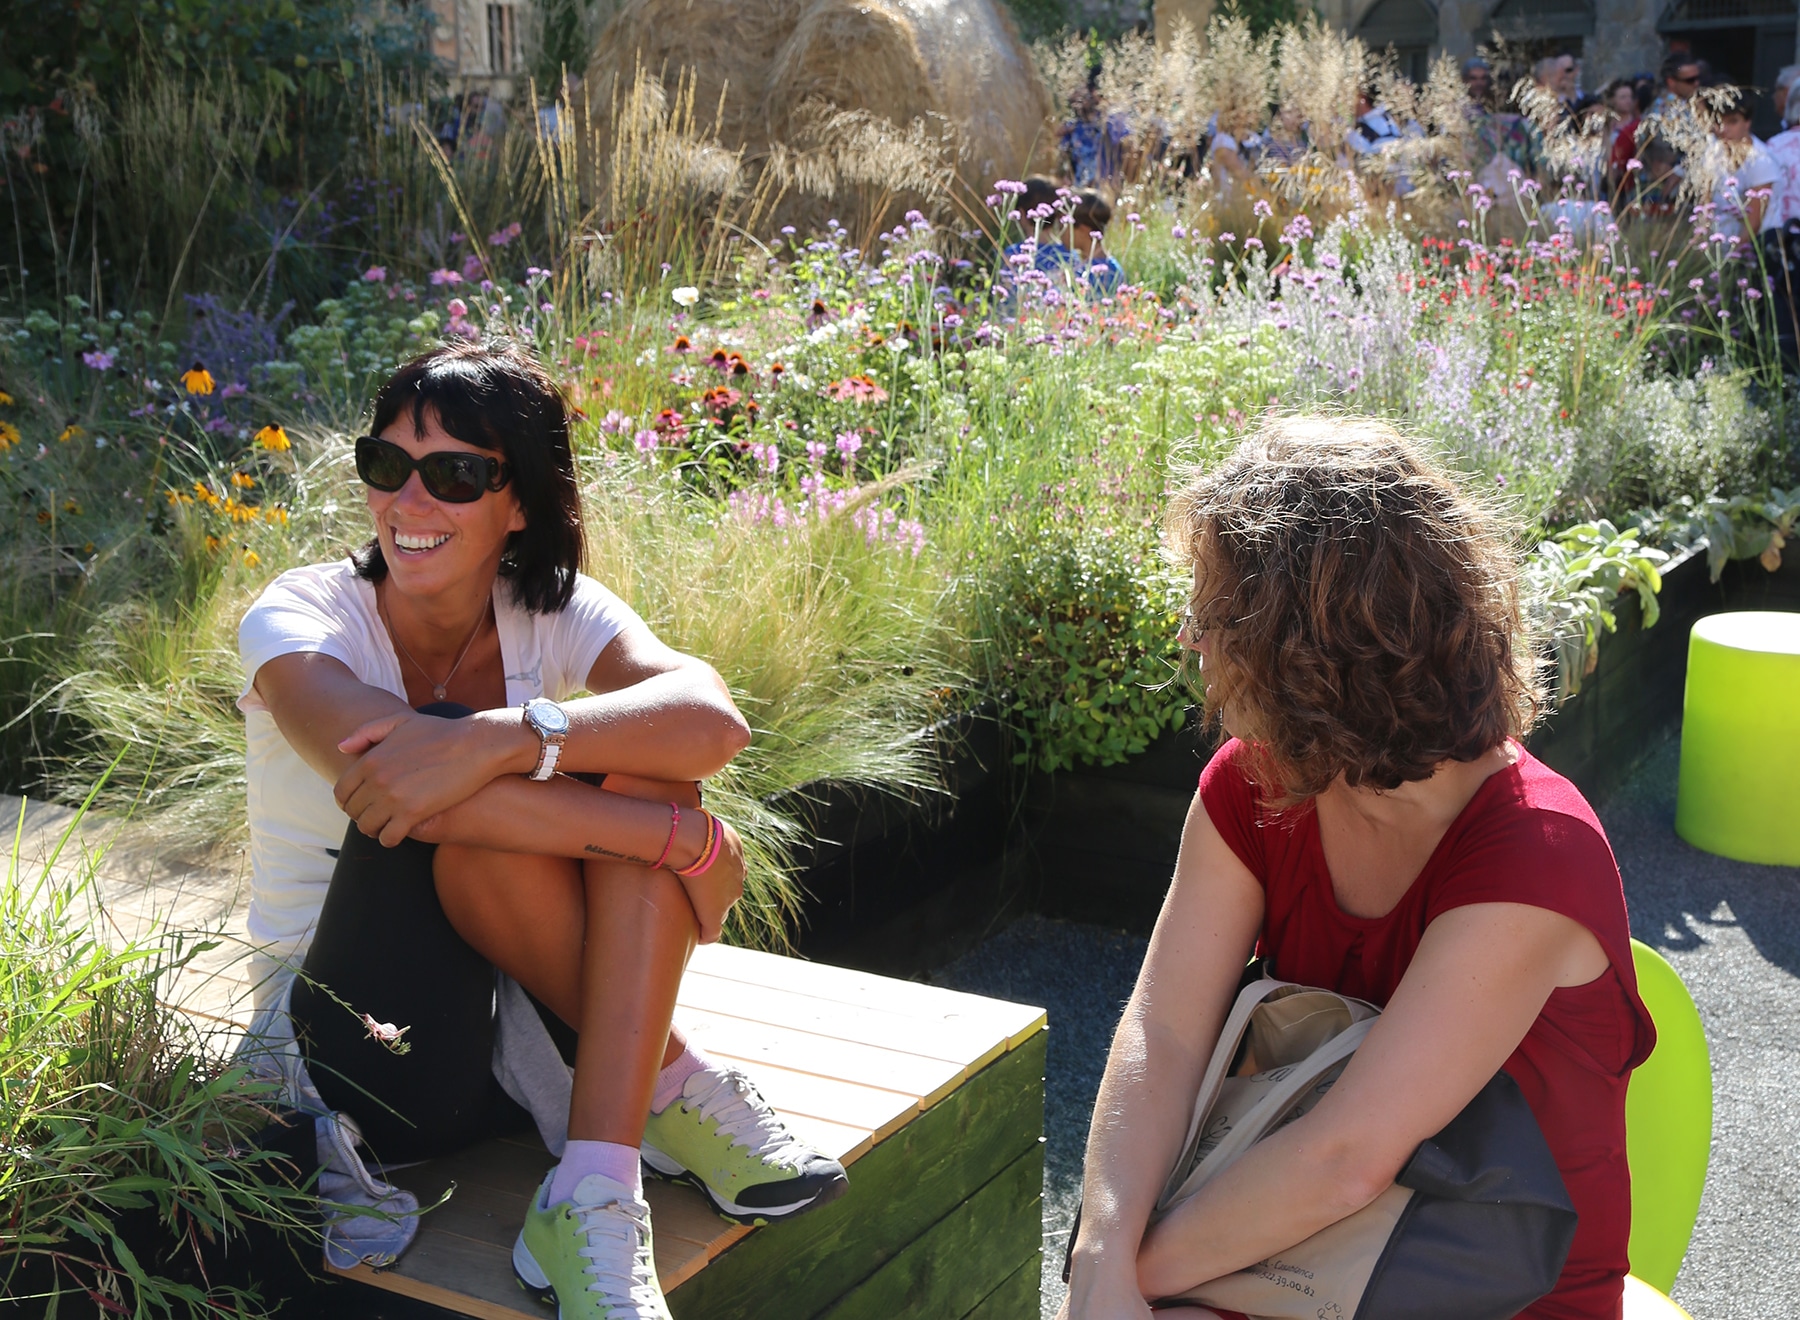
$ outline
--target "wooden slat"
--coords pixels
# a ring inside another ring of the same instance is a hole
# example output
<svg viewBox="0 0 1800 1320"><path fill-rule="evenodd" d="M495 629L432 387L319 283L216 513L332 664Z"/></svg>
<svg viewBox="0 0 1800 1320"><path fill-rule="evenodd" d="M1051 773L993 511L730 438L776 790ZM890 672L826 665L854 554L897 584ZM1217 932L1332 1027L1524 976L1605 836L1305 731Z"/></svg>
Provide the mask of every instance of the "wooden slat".
<svg viewBox="0 0 1800 1320"><path fill-rule="evenodd" d="M970 1073L966 1065L863 1043L834 1039L791 1028L778 1027L750 1018L696 1010L683 1010L679 1021L691 1040L707 1052L728 1055L746 1062L753 1077L764 1064L822 1075L913 1095L924 1108L936 1103Z"/></svg>
<svg viewBox="0 0 1800 1320"><path fill-rule="evenodd" d="M675 1320L802 1320L817 1315L1021 1156L1041 1159L1045 1033L1041 1032L870 1151L851 1172L849 1191L839 1201L779 1226L751 1234L668 1297Z"/></svg>
<svg viewBox="0 0 1800 1320"><path fill-rule="evenodd" d="M1044 1010L931 985L717 944L698 948L690 964L690 972L826 998L843 1004L907 1016L935 1023L979 1024L979 1029L992 1030L1011 1044L1016 1044L1045 1022Z"/></svg>
<svg viewBox="0 0 1800 1320"><path fill-rule="evenodd" d="M1008 1048L1006 1035L976 1021L947 1018L936 1021L838 1002L775 987L714 977L690 970L683 980L679 1004L716 1013L751 1017L768 1024L858 1043L877 1042L887 1047L972 1067L984 1066Z"/></svg>
<svg viewBox="0 0 1800 1320"><path fill-rule="evenodd" d="M349 1271L331 1271L339 1276L483 1320L545 1320L546 1314L518 1285L511 1272L510 1251L446 1234L427 1237L423 1232L393 1269L377 1272L363 1265Z"/></svg>
<svg viewBox="0 0 1800 1320"><path fill-rule="evenodd" d="M1042 1154L1038 1149L1025 1154L820 1315L819 1320L893 1320L897 1317L964 1317L984 1300L997 1278L1006 1278L1026 1259L1037 1260L1041 1252Z"/></svg>
<svg viewBox="0 0 1800 1320"><path fill-rule="evenodd" d="M1041 1252L1033 1255L968 1314L963 1320L1041 1320Z"/></svg>

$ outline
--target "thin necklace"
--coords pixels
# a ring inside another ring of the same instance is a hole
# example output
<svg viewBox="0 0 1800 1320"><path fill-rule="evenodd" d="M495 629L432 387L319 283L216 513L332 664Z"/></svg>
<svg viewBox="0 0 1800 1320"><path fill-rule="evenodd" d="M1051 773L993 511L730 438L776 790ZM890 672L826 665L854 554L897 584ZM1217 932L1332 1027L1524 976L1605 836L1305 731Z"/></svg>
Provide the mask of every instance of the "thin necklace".
<svg viewBox="0 0 1800 1320"><path fill-rule="evenodd" d="M488 614L485 609L478 618L476 625L448 673L441 683L435 682L398 636L384 605L378 598L378 607L391 639L399 648L401 652L432 685L434 700L441 702L446 700L447 685L451 682L486 623Z"/></svg>

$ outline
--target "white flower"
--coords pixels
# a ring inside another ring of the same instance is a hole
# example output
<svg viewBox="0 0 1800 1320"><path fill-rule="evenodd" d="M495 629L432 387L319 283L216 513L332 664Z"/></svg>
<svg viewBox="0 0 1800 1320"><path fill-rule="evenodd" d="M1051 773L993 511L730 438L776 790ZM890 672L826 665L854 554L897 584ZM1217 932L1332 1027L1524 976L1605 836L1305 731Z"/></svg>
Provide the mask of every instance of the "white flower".
<svg viewBox="0 0 1800 1320"><path fill-rule="evenodd" d="M685 308L690 308L696 304L699 298L699 290L693 286L683 286L675 288L672 292L672 296L675 302Z"/></svg>

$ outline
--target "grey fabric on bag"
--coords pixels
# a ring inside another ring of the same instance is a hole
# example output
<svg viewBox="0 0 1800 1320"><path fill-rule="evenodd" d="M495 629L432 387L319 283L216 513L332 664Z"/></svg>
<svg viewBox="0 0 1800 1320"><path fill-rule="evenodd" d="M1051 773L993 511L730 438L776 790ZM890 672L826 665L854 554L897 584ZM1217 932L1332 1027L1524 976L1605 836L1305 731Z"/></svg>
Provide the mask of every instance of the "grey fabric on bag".
<svg viewBox="0 0 1800 1320"><path fill-rule="evenodd" d="M1572 1245L1578 1218L1543 1134L1514 1080L1501 1071L1438 1136L1422 1144L1395 1181L1416 1192L1374 1270L1354 1320L1507 1320L1553 1289ZM1504 1275L1494 1270L1496 1259L1509 1263Z"/></svg>

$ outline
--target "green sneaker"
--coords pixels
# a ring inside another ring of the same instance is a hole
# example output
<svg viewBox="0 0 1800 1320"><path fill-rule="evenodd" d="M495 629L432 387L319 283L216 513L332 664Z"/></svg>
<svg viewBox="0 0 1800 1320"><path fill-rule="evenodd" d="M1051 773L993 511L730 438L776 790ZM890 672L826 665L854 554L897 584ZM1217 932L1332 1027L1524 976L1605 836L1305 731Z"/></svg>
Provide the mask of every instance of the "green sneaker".
<svg viewBox="0 0 1800 1320"><path fill-rule="evenodd" d="M799 1141L783 1124L747 1077L735 1068L707 1069L689 1076L681 1097L648 1119L640 1154L648 1170L667 1179L688 1182L703 1192L719 1214L735 1223L760 1224L789 1217L834 1200L848 1189L843 1165Z"/></svg>
<svg viewBox="0 0 1800 1320"><path fill-rule="evenodd" d="M513 1270L522 1287L556 1306L559 1320L671 1320L655 1270L649 1206L629 1188L598 1173L582 1178L571 1201L547 1205L553 1170L535 1197L512 1252Z"/></svg>

